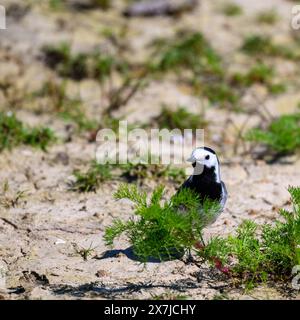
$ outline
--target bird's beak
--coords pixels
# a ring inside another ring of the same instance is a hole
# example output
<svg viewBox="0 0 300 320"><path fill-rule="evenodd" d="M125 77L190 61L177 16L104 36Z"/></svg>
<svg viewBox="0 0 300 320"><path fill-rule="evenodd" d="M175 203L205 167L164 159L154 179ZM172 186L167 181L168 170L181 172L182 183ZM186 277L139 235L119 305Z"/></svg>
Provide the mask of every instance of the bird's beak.
<svg viewBox="0 0 300 320"><path fill-rule="evenodd" d="M194 162L196 161L195 157L193 156L191 156L185 161L193 163Z"/></svg>

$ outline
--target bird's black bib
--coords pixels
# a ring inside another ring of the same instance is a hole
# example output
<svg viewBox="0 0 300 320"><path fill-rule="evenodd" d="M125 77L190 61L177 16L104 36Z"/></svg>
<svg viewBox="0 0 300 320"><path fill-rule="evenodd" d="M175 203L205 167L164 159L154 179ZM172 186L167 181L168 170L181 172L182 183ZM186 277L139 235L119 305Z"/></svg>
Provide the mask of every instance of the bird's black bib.
<svg viewBox="0 0 300 320"><path fill-rule="evenodd" d="M220 201L222 197L222 184L216 181L215 167L208 168L204 165L202 174L197 175L193 175L187 180L183 184L180 188L179 191L183 188L188 188L196 192L199 196L202 202L206 197L214 201Z"/></svg>

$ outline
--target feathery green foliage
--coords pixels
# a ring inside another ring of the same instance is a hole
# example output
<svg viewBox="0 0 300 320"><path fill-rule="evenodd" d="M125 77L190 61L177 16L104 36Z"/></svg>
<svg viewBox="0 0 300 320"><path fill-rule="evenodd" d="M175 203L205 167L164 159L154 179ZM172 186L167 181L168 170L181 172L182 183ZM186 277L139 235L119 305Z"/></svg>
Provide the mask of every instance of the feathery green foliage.
<svg viewBox="0 0 300 320"><path fill-rule="evenodd" d="M121 185L115 196L116 200L126 198L134 202L136 219L131 219L125 222L119 220L115 220L112 225L106 229L104 239L107 245L112 246L115 239L124 233L131 245L136 256L143 261L147 261L150 257L162 260L169 259L183 255L185 251L192 248L195 243L202 237L202 230L206 222L199 213L199 199L197 195L188 189L184 189L169 200L164 202L162 201L164 190L163 186L156 187L148 201L146 193L139 191L135 185ZM215 215L219 209L219 205L207 199L204 199L205 207L204 216Z"/></svg>
<svg viewBox="0 0 300 320"><path fill-rule="evenodd" d="M253 141L265 144L269 149L278 153L283 154L293 153L300 148L300 113L296 113L294 114L284 115L272 121L269 125L265 130L256 128L248 131L244 138L249 141Z"/></svg>
<svg viewBox="0 0 300 320"><path fill-rule="evenodd" d="M49 128L39 127L31 128L25 127L23 123L16 118L14 114L8 114L0 111L0 151L6 149L10 149L16 146L23 144L41 148L42 150L46 150L48 145L56 139L53 133Z"/></svg>
<svg viewBox="0 0 300 320"><path fill-rule="evenodd" d="M220 260L223 265L227 265L231 276L237 277L250 287L261 281L271 280L286 280L290 278L293 266L300 264L300 187L290 187L289 189L293 206L293 211L288 211L281 209L279 213L283 219L282 221L277 221L275 225L267 224L260 226L254 222L247 220L242 223L237 230L236 235L231 235L226 238L215 237L211 239L205 248L198 252L201 257L215 262L216 258Z"/></svg>

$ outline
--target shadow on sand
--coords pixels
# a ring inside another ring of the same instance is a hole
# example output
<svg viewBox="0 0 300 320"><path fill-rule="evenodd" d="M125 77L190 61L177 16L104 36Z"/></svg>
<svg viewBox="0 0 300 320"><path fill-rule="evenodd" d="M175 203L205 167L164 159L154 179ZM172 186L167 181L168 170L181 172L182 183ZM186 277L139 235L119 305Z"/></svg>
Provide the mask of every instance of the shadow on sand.
<svg viewBox="0 0 300 320"><path fill-rule="evenodd" d="M142 262L153 263L160 263L164 261L169 261L177 259L181 259L184 255L186 253L176 251L176 253L173 249L174 253L170 256L164 256L163 259L160 259L152 257L148 257L146 261L143 261L138 257L134 254L133 248L132 246L125 249L119 249L109 250L105 251L102 255L96 258L97 259L101 260L103 259L114 258L121 254L125 255L128 259L139 262L144 263Z"/></svg>

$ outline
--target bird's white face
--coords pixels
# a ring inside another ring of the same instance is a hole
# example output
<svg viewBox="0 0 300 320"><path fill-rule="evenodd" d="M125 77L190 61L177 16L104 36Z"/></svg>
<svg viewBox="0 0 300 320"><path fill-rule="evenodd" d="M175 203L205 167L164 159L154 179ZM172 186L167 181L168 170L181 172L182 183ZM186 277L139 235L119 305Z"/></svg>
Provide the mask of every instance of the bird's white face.
<svg viewBox="0 0 300 320"><path fill-rule="evenodd" d="M216 154L210 151L203 148L197 148L192 152L191 156L186 160L189 162L198 164L199 165L195 167L195 172L197 172L193 174L201 174L205 165L208 169L214 167L217 179L219 180L220 176L219 167L219 162ZM201 170L202 167L202 171Z"/></svg>

